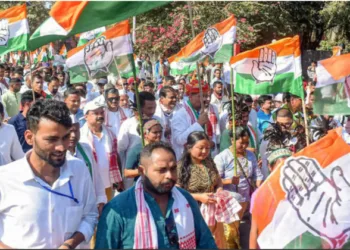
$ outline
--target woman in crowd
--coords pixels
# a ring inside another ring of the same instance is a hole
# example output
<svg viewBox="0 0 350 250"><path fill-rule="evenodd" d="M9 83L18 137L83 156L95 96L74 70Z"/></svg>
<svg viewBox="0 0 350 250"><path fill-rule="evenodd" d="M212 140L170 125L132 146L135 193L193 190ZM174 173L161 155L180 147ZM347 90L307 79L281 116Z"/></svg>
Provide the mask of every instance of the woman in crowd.
<svg viewBox="0 0 350 250"><path fill-rule="evenodd" d="M249 131L243 127L236 127L235 136L235 140L233 140L233 133L230 131L231 142L236 144L237 169L235 170L234 150L233 145L223 151L214 158L214 160L223 184L223 189L236 193L235 198L241 203L242 209L239 217L242 218L244 213L250 202L250 195L254 190L255 186L258 187L262 184L263 176L258 166L255 154L248 150L247 149L249 142ZM224 224L225 230L225 236L230 248L239 248L239 222L235 222L230 224ZM237 170L237 176L233 175Z"/></svg>
<svg viewBox="0 0 350 250"><path fill-rule="evenodd" d="M178 163L178 178L177 185L183 188L189 192L199 204L203 203L206 204L215 203L214 193L222 189L222 184L220 176L210 155L210 147L211 149L209 138L204 132L193 132L188 136L186 148L181 159ZM218 248L227 248L226 242L223 236L223 223L216 223L214 227L209 227L215 239Z"/></svg>

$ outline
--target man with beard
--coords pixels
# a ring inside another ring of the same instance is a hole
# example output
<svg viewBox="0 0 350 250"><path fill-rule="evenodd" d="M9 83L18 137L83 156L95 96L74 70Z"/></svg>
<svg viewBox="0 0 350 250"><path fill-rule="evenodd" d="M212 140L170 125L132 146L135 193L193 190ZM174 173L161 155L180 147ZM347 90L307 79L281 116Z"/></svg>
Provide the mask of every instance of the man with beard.
<svg viewBox="0 0 350 250"><path fill-rule="evenodd" d="M158 102L157 103L157 107L155 112L155 116L159 117L162 128L164 128L163 135L164 141L168 143L172 142L171 141L171 122L174 115L180 108L177 104L177 100L176 91L170 86L165 86L160 90L159 94L160 98Z"/></svg>
<svg viewBox="0 0 350 250"><path fill-rule="evenodd" d="M177 179L177 169L175 153L169 145L161 142L156 142L145 147L141 154L139 169L140 169L141 176L133 187L122 193L105 206L98 226L96 240L96 249L119 249L123 248L132 249L153 249L178 248L189 249L202 248L213 249L217 248L213 238L209 229L200 213L197 203L188 192L175 186Z"/></svg>
<svg viewBox="0 0 350 250"><path fill-rule="evenodd" d="M34 147L23 158L0 168L0 248L11 248L26 249L30 248L63 249L73 249L82 243L88 243L94 231L98 216L95 197L91 178L87 169L82 161L78 159L66 159L66 153L68 148L70 128L72 124L68 110L64 103L53 100L39 100L32 106L27 115L28 127L25 133L26 142Z"/></svg>
<svg viewBox="0 0 350 250"><path fill-rule="evenodd" d="M117 150L117 139L115 134L108 128L104 124L105 111L103 106L99 103L91 100L84 108L84 114L86 122L81 129L81 137L80 142L88 144L93 152L94 159L97 163L99 171L105 190L108 202L113 198L113 189L116 185L117 190L119 191L123 190L123 183L119 167L120 165Z"/></svg>
<svg viewBox="0 0 350 250"><path fill-rule="evenodd" d="M59 80L58 78L54 76L55 77L51 77L50 82L48 84L48 88L46 92L46 94L51 96L51 100L52 99L59 101L64 101L64 98L62 94L58 92L60 86L59 84Z"/></svg>
<svg viewBox="0 0 350 250"><path fill-rule="evenodd" d="M9 86L9 90L3 95L2 96L2 102L7 113L9 117L12 117L16 115L19 111L20 105L21 95L19 92L21 87L21 83L20 79L16 78L11 78Z"/></svg>
<svg viewBox="0 0 350 250"><path fill-rule="evenodd" d="M104 94L107 105L107 109L105 111L105 125L117 136L118 136L120 127L121 127L122 123L130 117L132 116L131 110L122 108L119 106L119 102L120 98L118 90L113 87L114 88L107 89Z"/></svg>
<svg viewBox="0 0 350 250"><path fill-rule="evenodd" d="M68 108L70 112L70 117L71 115L72 120L78 120L80 124L81 127L85 124L84 113L82 109L80 109L80 105L81 99L79 90L77 90L73 88L70 88L66 90L64 94L64 101Z"/></svg>
<svg viewBox="0 0 350 250"><path fill-rule="evenodd" d="M222 111L222 104L230 100L229 99L226 95L223 94L223 83L220 81L215 81L213 85L213 92L211 96L211 101L210 103L215 106L216 106L217 109L219 114L220 115Z"/></svg>
<svg viewBox="0 0 350 250"><path fill-rule="evenodd" d="M43 79L41 75L37 74L33 76L32 86L32 90L37 93L41 95L44 99L51 99L51 96L47 94L47 93L43 91Z"/></svg>

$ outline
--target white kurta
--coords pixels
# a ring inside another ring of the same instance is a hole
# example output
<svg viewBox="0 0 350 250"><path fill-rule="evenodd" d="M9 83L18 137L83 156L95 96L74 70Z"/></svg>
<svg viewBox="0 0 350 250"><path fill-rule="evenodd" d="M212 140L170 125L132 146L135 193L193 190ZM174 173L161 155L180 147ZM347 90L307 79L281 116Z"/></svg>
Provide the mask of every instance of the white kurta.
<svg viewBox="0 0 350 250"><path fill-rule="evenodd" d="M75 158L67 159L66 163L60 168L60 177L50 186L34 174L28 162L27 157L31 152L30 150L26 156L19 160L11 163L0 168L0 238L2 242L12 248L25 249L36 248L57 249L66 240L71 237L74 232L79 231L85 236L84 244L87 244L92 236L97 222L98 213L96 203L96 198L90 175L84 163L80 160ZM55 194L44 188L45 187L49 189L75 198L78 202L77 204L73 199ZM72 193L70 190L69 184L70 182Z"/></svg>
<svg viewBox="0 0 350 250"><path fill-rule="evenodd" d="M102 179L99 173L97 164L93 156L92 150L91 149L89 145L85 143L80 143L80 144L89 160L91 164L92 172L92 178L94 189L96 196L96 204L105 203L107 203L107 199L105 191L105 187L104 187ZM67 151L67 159L70 159L71 157L75 157L81 160L85 163L85 161L83 155L79 152L77 148L76 147L76 151L74 155L71 154L70 151Z"/></svg>
<svg viewBox="0 0 350 250"><path fill-rule="evenodd" d="M130 109L119 108L118 111L114 112L111 111L107 109L105 109L106 115L105 123L106 127L110 129L116 136L118 136L121 125L122 118L121 114L120 109L124 112L124 115L128 118L130 118L132 116L132 112Z"/></svg>
<svg viewBox="0 0 350 250"><path fill-rule="evenodd" d="M11 125L2 123L0 126L0 151L3 155L6 164L19 159L23 157L24 153L20 143L16 132L14 127Z"/></svg>

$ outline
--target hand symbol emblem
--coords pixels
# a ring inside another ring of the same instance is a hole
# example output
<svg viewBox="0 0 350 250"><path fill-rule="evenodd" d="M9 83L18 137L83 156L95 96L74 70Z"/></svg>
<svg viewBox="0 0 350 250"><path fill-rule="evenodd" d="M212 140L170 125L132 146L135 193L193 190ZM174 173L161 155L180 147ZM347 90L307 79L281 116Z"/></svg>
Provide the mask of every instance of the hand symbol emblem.
<svg viewBox="0 0 350 250"><path fill-rule="evenodd" d="M9 38L9 29L8 20L6 19L1 19L0 22L0 46L7 46L7 45Z"/></svg>
<svg viewBox="0 0 350 250"><path fill-rule="evenodd" d="M272 84L275 76L276 74L277 67L276 62L276 52L269 48L264 48L260 49L258 62L255 60L253 61L252 74L256 81L256 83L269 82Z"/></svg>
<svg viewBox="0 0 350 250"><path fill-rule="evenodd" d="M286 197L296 211L299 218L313 233L329 241L333 248L339 248L345 243L348 237L347 232L350 231L350 220L349 216L350 202L350 184L345 177L343 170L340 166L333 167L328 178L324 173L316 160L303 157L293 158L287 160L281 171L281 185L286 193Z"/></svg>

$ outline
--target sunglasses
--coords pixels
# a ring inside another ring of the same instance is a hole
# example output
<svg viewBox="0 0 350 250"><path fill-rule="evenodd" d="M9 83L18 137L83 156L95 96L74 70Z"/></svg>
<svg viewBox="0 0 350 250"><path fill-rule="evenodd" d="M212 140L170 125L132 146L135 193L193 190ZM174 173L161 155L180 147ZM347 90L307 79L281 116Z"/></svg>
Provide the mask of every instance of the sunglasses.
<svg viewBox="0 0 350 250"><path fill-rule="evenodd" d="M176 245L180 244L177 242L179 241L178 236L175 229L176 229L176 225L174 220L172 216L169 216L171 217L166 218L165 223L165 228L170 245Z"/></svg>
<svg viewBox="0 0 350 250"><path fill-rule="evenodd" d="M106 99L110 102L117 101L121 100L120 99L120 97L113 97L111 98Z"/></svg>

